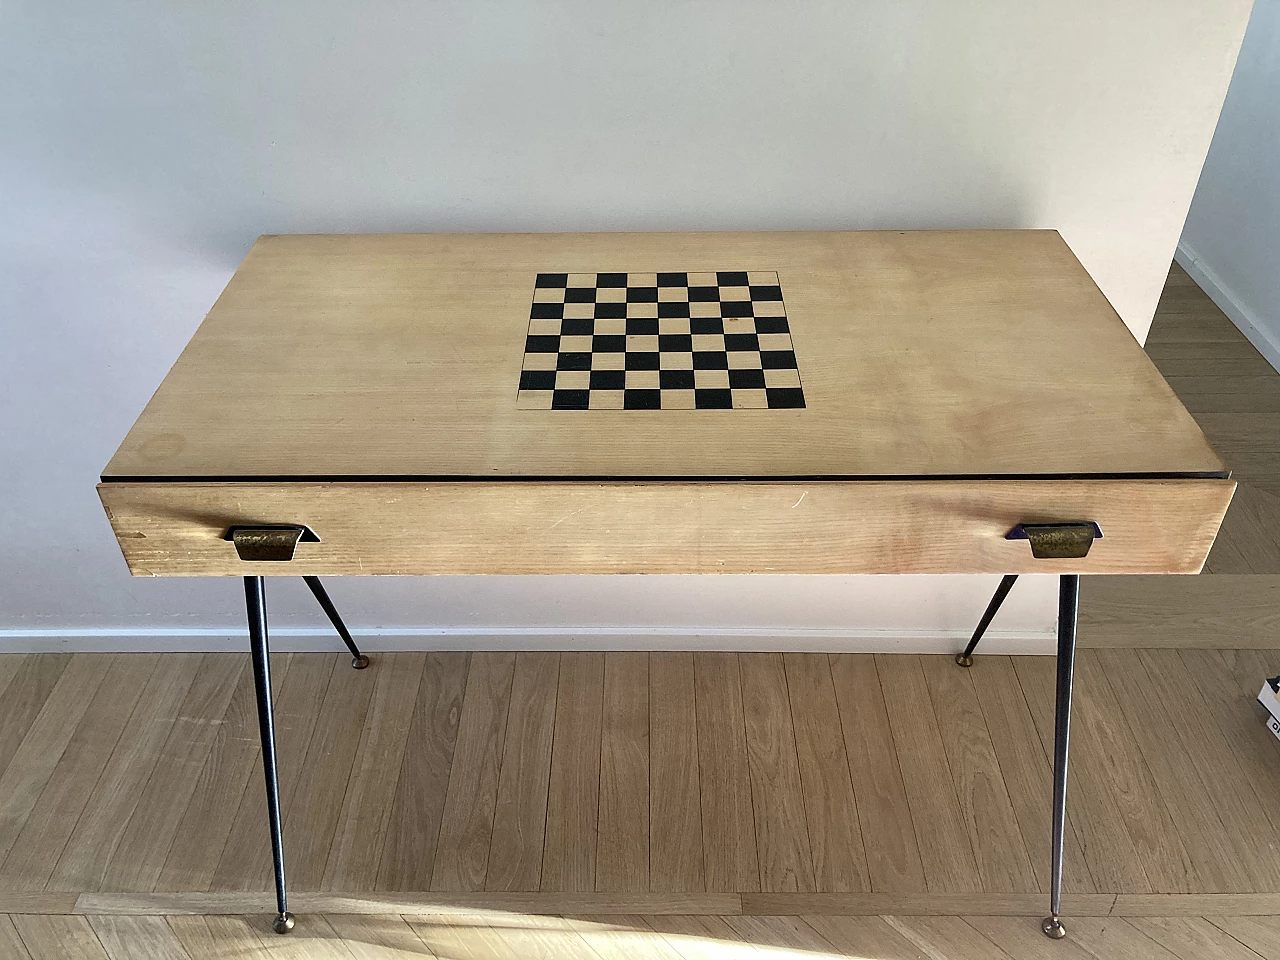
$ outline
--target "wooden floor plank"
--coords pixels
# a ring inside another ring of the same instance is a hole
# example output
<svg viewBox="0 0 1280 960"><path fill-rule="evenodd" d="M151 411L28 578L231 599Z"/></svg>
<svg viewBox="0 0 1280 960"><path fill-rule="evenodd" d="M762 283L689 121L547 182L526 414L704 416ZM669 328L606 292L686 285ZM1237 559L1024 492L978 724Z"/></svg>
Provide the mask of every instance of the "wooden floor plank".
<svg viewBox="0 0 1280 960"><path fill-rule="evenodd" d="M830 663L852 784L855 790L871 889L880 892L924 892L926 888L923 863L909 811L906 792L873 655L830 655Z"/></svg>
<svg viewBox="0 0 1280 960"><path fill-rule="evenodd" d="M43 788L0 867L0 890L44 890L84 809L94 798L99 779L160 659L159 655L119 655L110 664L102 682Z"/></svg>
<svg viewBox="0 0 1280 960"><path fill-rule="evenodd" d="M1126 918L1113 917L1109 918L1073 918L1070 924L1070 937L1096 960L1111 960L1116 957L1123 957L1127 960L1177 960L1177 956L1139 930ZM1202 960L1219 960L1210 955Z"/></svg>
<svg viewBox="0 0 1280 960"><path fill-rule="evenodd" d="M127 826L145 786L151 778L176 719L198 673L202 659L200 655L187 654L162 657L141 693L137 705L119 737L97 784L64 848L46 887L50 891L94 891L100 889Z"/></svg>
<svg viewBox="0 0 1280 960"><path fill-rule="evenodd" d="M321 705L339 660L336 655L299 654L294 657L273 706L277 748L277 774L281 809L287 811L301 777L302 768ZM246 778L243 792L237 803L232 828L223 847L210 884L213 890L266 890L271 874L271 852L268 828L265 785L259 753L254 772ZM257 739L256 704L253 739ZM290 841L287 829L283 835L287 846Z"/></svg>
<svg viewBox="0 0 1280 960"><path fill-rule="evenodd" d="M0 775L5 770L40 713L71 659L68 655L35 655L5 654L0 657Z"/></svg>
<svg viewBox="0 0 1280 960"><path fill-rule="evenodd" d="M1207 919L1215 926L1266 960L1280 960L1280 916L1244 916L1240 917L1215 916Z"/></svg>
<svg viewBox="0 0 1280 960"><path fill-rule="evenodd" d="M108 675L115 659L112 655L82 655L73 658L46 699L40 711L0 776L0 795L5 798L0 807L0 868L24 828L48 781L55 771L89 707L96 702L96 694ZM74 767L74 758L66 769Z"/></svg>
<svg viewBox="0 0 1280 960"><path fill-rule="evenodd" d="M225 713L219 718L206 718L215 731L214 741L192 786L192 790L153 890L207 891L212 883L222 854L235 824L236 814L250 777L262 778L258 720L252 672L245 656L242 671ZM293 662L293 654L271 655L273 700L278 701L283 683Z"/></svg>
<svg viewBox="0 0 1280 960"><path fill-rule="evenodd" d="M913 943L881 917L810 916L804 918L805 922L834 947L837 955L884 960L932 960Z"/></svg>
<svg viewBox="0 0 1280 960"><path fill-rule="evenodd" d="M963 816L953 788L953 780L936 718L932 709L920 657L911 655L876 656L876 664L905 787L910 812L922 852L927 886L930 892L954 892L982 889L980 876Z"/></svg>
<svg viewBox="0 0 1280 960"><path fill-rule="evenodd" d="M1038 891L1049 890L1052 777L1051 757L1040 740L1011 659L1004 656L983 655L970 670L971 678L1029 857ZM1065 836L1065 873L1070 876L1073 890L1092 893L1098 890L1089 871L1074 829L1067 829Z"/></svg>
<svg viewBox="0 0 1280 960"><path fill-rule="evenodd" d="M1077 659L1075 693L1080 721L1076 726L1090 753L1101 761L1123 818L1124 826L1142 860L1144 871L1153 889L1171 892L1187 892L1197 888L1197 864L1216 857L1216 852L1205 853L1194 842L1165 800L1105 669L1096 651L1083 651Z"/></svg>
<svg viewBox="0 0 1280 960"><path fill-rule="evenodd" d="M375 890L430 890L444 804L453 758L471 659L466 653L428 653L424 667L397 781L380 857Z"/></svg>
<svg viewBox="0 0 1280 960"><path fill-rule="evenodd" d="M602 960L682 960L681 955L668 944L662 936L650 930L641 917L617 916L580 915L566 918L570 926Z"/></svg>
<svg viewBox="0 0 1280 960"><path fill-rule="evenodd" d="M325 916L326 921L343 940L356 960L407 960L411 958L435 958L434 954L401 916L392 915L363 915L335 914Z"/></svg>
<svg viewBox="0 0 1280 960"><path fill-rule="evenodd" d="M1195 684L1190 679L1176 651L1139 651L1120 659L1111 651L1095 652L1136 736L1144 741L1141 751L1151 758L1157 781L1169 806L1180 825L1198 874L1198 889L1219 892L1239 892L1271 888L1280 864L1270 864L1245 852L1257 833L1240 835L1241 829L1269 822L1230 756ZM1176 679L1178 686L1163 686ZM1178 691L1174 701L1168 692Z"/></svg>
<svg viewBox="0 0 1280 960"><path fill-rule="evenodd" d="M835 892L871 890L854 787L848 775L849 767L828 655L811 653L788 653L783 658L794 730L816 888Z"/></svg>
<svg viewBox="0 0 1280 960"><path fill-rule="evenodd" d="M11 918L33 960L111 960L104 949L86 918L75 916L52 916L20 915Z"/></svg>
<svg viewBox="0 0 1280 960"><path fill-rule="evenodd" d="M697 892L705 889L704 857L696 699L695 666L693 653L657 652L650 654L650 801L651 834L649 880L653 892Z"/></svg>
<svg viewBox="0 0 1280 960"><path fill-rule="evenodd" d="M315 890L322 888L325 869L338 824L376 682L377 673L373 669L355 670L350 665L351 659L346 652L337 655L333 673L320 707L304 761L289 803L285 807L285 827L289 836L288 861L291 880L297 889ZM269 874L260 878L264 885L269 881Z"/></svg>
<svg viewBox="0 0 1280 960"><path fill-rule="evenodd" d="M961 811L967 830L984 890L1022 892L1038 889L1025 841L1019 827L990 734L968 670L960 668L950 656L932 656L920 658Z"/></svg>
<svg viewBox="0 0 1280 960"><path fill-rule="evenodd" d="M765 917L740 915L722 917L723 923L745 943L761 948L760 952L766 954L778 950L791 954L795 951L830 955L835 948L809 924L799 917Z"/></svg>
<svg viewBox="0 0 1280 960"><path fill-rule="evenodd" d="M485 888L491 891L533 891L540 888L560 658L558 653L526 652L517 654L499 782Z"/></svg>
<svg viewBox="0 0 1280 960"><path fill-rule="evenodd" d="M10 916L6 914L0 914L0 955L11 960L31 960L31 956Z"/></svg>
<svg viewBox="0 0 1280 960"><path fill-rule="evenodd" d="M321 886L325 890L351 890L374 889L379 862L426 660L425 652L402 653L382 653L373 658L368 669L374 673L372 697L325 866Z"/></svg>
<svg viewBox="0 0 1280 960"><path fill-rule="evenodd" d="M804 808L804 801L782 654L759 654L739 657L748 754L762 891L812 891L816 887Z"/></svg>
<svg viewBox="0 0 1280 960"><path fill-rule="evenodd" d="M95 916L89 918L90 925L108 956L114 960L126 960L130 958L144 958L148 960L202 960L192 957L162 916Z"/></svg>
<svg viewBox="0 0 1280 960"><path fill-rule="evenodd" d="M759 891L760 879L738 655L732 652L694 653L702 837L705 888L709 891Z"/></svg>
<svg viewBox="0 0 1280 960"><path fill-rule="evenodd" d="M484 888L515 661L515 655L508 653L475 653L471 658L437 844L431 886L433 890L472 891Z"/></svg>
<svg viewBox="0 0 1280 960"><path fill-rule="evenodd" d="M1042 934L1038 920L1028 917L966 917L965 921L1007 953L1018 960L1098 960L1078 944L1072 934L1061 940L1051 940ZM1121 954L1107 960L1137 960Z"/></svg>
<svg viewBox="0 0 1280 960"><path fill-rule="evenodd" d="M650 739L649 654L645 652L610 652L605 654L599 806L595 878L597 892L645 892L649 890L650 836Z"/></svg>
<svg viewBox="0 0 1280 960"><path fill-rule="evenodd" d="M1100 891L1128 890L1149 893L1152 888L1131 837L1125 827L1121 807L1113 792L1109 771L1100 753L1097 738L1088 736L1082 719L1073 723L1077 748L1070 753L1067 816L1068 825L1078 837L1088 871ZM1053 757L1056 672L1055 660L1039 657L1013 657L1014 668L1046 755ZM1074 889L1071 863L1064 865L1064 890Z"/></svg>
<svg viewBox="0 0 1280 960"><path fill-rule="evenodd" d="M236 916L175 916L167 918L169 926L193 960L212 958L231 960L274 960L248 918Z"/></svg>
<svg viewBox="0 0 1280 960"><path fill-rule="evenodd" d="M439 834L471 658L467 653L429 653L426 658L403 759L401 763L378 866L376 890L430 890Z"/></svg>
<svg viewBox="0 0 1280 960"><path fill-rule="evenodd" d="M1280 838L1280 809L1271 799L1280 795L1280 763L1276 763L1277 745L1273 736L1261 723L1262 707L1253 705L1262 680L1276 666L1274 659L1259 651L1229 651L1181 649L1178 654L1216 720L1221 734L1257 797L1263 800L1263 809L1272 825L1271 836ZM1280 848L1273 853L1280 856Z"/></svg>
<svg viewBox="0 0 1280 960"><path fill-rule="evenodd" d="M930 958L942 957L946 960L1015 960L1015 958L1000 948L991 940L959 917L929 917L915 916L907 917L885 916L886 922Z"/></svg>
<svg viewBox="0 0 1280 960"><path fill-rule="evenodd" d="M756 958L760 952L753 946L746 943L722 918L714 916L667 916L655 917L646 915L638 919L668 947L685 960L727 960L733 958Z"/></svg>
<svg viewBox="0 0 1280 960"><path fill-rule="evenodd" d="M550 778L548 790L546 833L543 854L541 889L548 890L583 892L595 890L596 835L598 822L600 757L604 684L604 654L585 653L562 658L558 682Z"/></svg>
<svg viewBox="0 0 1280 960"><path fill-rule="evenodd" d="M1131 925L1181 960L1259 960L1259 954L1202 917L1177 917L1173 918L1136 918L1128 921Z"/></svg>
<svg viewBox="0 0 1280 960"><path fill-rule="evenodd" d="M209 654L200 659L195 677L161 748L157 760L116 847L106 863L99 890L141 891L154 889L214 741L220 724L209 722L210 717L222 718L245 670L246 657L232 654Z"/></svg>

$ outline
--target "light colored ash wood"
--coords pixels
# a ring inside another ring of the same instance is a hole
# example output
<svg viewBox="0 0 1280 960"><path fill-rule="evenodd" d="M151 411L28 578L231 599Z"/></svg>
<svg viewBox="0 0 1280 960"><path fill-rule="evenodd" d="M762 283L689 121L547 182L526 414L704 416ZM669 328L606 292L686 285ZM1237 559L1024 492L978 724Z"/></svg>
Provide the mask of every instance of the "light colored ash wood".
<svg viewBox="0 0 1280 960"><path fill-rule="evenodd" d="M1050 861L1051 809L1043 799L1052 795L1052 760L1038 737L1026 700L1011 660L1001 657L982 657L969 672L995 752L1000 774L1010 798L1036 881L1035 888L1046 892L1050 887ZM1071 865L1071 888L1081 892L1098 892L1074 829L1067 829L1064 837L1065 861Z"/></svg>
<svg viewBox="0 0 1280 960"><path fill-rule="evenodd" d="M764 891L812 891L815 885L810 845L804 813L804 800L783 662L780 653L739 657L745 723L760 874L760 888Z"/></svg>
<svg viewBox="0 0 1280 960"><path fill-rule="evenodd" d="M828 655L824 654L785 654L783 660L796 744L797 754L816 889L839 891L863 891L871 889L854 786L846 774L849 769Z"/></svg>
<svg viewBox="0 0 1280 960"><path fill-rule="evenodd" d="M1191 578L1141 577L1087 577L1082 580L1079 644L1082 648L1157 647L1251 648L1266 649L1280 648L1280 576L1218 575Z"/></svg>
<svg viewBox="0 0 1280 960"><path fill-rule="evenodd" d="M250 669L246 666L223 717L213 725L216 730L214 742L202 768L192 785L192 792L153 889L205 891L210 888L222 853L235 823L234 818L250 777L260 775L260 754L255 696ZM276 654L271 656L273 701L278 704L283 682L293 661L292 654Z"/></svg>
<svg viewBox="0 0 1280 960"><path fill-rule="evenodd" d="M257 242L107 468L112 476L359 474L495 476L771 476L781 462L800 475L1177 471L1222 469L1218 457L1056 231L868 232L864 233L272 236ZM680 415L601 411L585 416L515 409L516 385L536 272L612 269L631 271L757 269L779 273L808 408L765 415L700 411Z"/></svg>
<svg viewBox="0 0 1280 960"><path fill-rule="evenodd" d="M1071 925L1074 941L1095 958L1102 960L1113 957L1123 957L1135 960L1178 960L1177 956L1123 918L1081 918ZM1219 960L1224 954L1213 952L1205 955Z"/></svg>
<svg viewBox="0 0 1280 960"><path fill-rule="evenodd" d="M87 919L79 916L57 916L19 915L11 918L32 960L110 960Z"/></svg>
<svg viewBox="0 0 1280 960"><path fill-rule="evenodd" d="M428 653L398 778L381 852L375 890L430 890L441 820L447 792L470 661L466 653Z"/></svg>
<svg viewBox="0 0 1280 960"><path fill-rule="evenodd" d="M644 652L607 652L605 662L595 882L598 891L645 892L650 888L650 836L652 829L650 817L650 687L649 654Z"/></svg>
<svg viewBox="0 0 1280 960"><path fill-rule="evenodd" d="M1259 916L1280 915L1280 892L1241 893L1240 894L1199 893L1182 895L1159 893L1149 894L1117 893L1112 913L1123 917L1212 915Z"/></svg>
<svg viewBox="0 0 1280 960"><path fill-rule="evenodd" d="M954 788L954 782L935 714L929 707L929 695L919 656L876 656L875 661L905 789L909 810L921 851L927 887L930 891L952 893L981 887L981 878L974 856L971 839Z"/></svg>
<svg viewBox="0 0 1280 960"><path fill-rule="evenodd" d="M565 918L565 922L604 960L682 960L681 954L674 949L663 939L652 935L649 928L640 917L613 917L601 915L582 915Z"/></svg>
<svg viewBox="0 0 1280 960"><path fill-rule="evenodd" d="M649 656L650 698L650 806L651 839L649 851L650 889L655 892L689 892L705 889L697 725L694 654L677 652L653 652Z"/></svg>
<svg viewBox="0 0 1280 960"><path fill-rule="evenodd" d="M831 655L830 663L851 779L855 789L871 888L921 893L926 888L919 846L909 812L908 802L874 658L869 655Z"/></svg>
<svg viewBox="0 0 1280 960"><path fill-rule="evenodd" d="M419 691L426 657L424 653L377 653L379 668L374 676L372 698L325 865L322 886L325 890L373 889L411 725L412 715ZM346 682L358 683L355 677Z"/></svg>
<svg viewBox="0 0 1280 960"><path fill-rule="evenodd" d="M561 658L555 710L555 727L547 802L546 828L540 889L585 892L595 889L596 836L598 823L600 758L604 685L604 654L594 652Z"/></svg>
<svg viewBox="0 0 1280 960"><path fill-rule="evenodd" d="M138 957L147 960L193 960L164 917L154 916L95 916L89 918L90 926L109 957Z"/></svg>
<svg viewBox="0 0 1280 960"><path fill-rule="evenodd" d="M1132 837L1126 828L1123 810L1114 793L1109 764L1103 752L1103 741L1091 734L1090 726L1083 712L1073 710L1073 749L1070 755L1069 796L1067 824L1076 834L1085 860L1078 866L1068 859L1064 864L1064 886L1070 890L1077 870L1089 872L1098 890L1149 892L1152 888ZM1054 727L1055 664L1050 658L1014 657L1012 661L1046 757L1053 757Z"/></svg>
<svg viewBox="0 0 1280 960"><path fill-rule="evenodd" d="M137 575L279 575L613 573L1198 573L1230 500L1234 485L1230 480L1088 481L1053 480L964 482L939 480L878 482L546 483L384 483L100 484L101 495L132 572ZM1006 534L1019 522L1095 520L1105 533L1084 559L1035 561L1025 540L1006 540ZM292 562L242 562L224 536L229 526L255 523L305 523L322 541L299 544Z"/></svg>
<svg viewBox="0 0 1280 960"><path fill-rule="evenodd" d="M754 945L766 954L775 949L788 952L799 951L827 954L832 948L830 943L801 917L728 916L723 919L726 926L744 943Z"/></svg>
<svg viewBox="0 0 1280 960"><path fill-rule="evenodd" d="M760 877L740 673L738 655L732 652L699 652L694 654L699 770L703 849L704 877L707 891L759 891Z"/></svg>
<svg viewBox="0 0 1280 960"><path fill-rule="evenodd" d="M515 660L515 655L508 653L476 653L471 656L466 687L440 825L430 889L458 891L480 890L484 887Z"/></svg>
<svg viewBox="0 0 1280 960"><path fill-rule="evenodd" d="M520 652L516 656L485 885L486 891L535 890L540 886L560 662L558 653Z"/></svg>
<svg viewBox="0 0 1280 960"><path fill-rule="evenodd" d="M159 877L220 725L207 722L209 716L225 717L232 697L248 664L243 655L211 654L201 659L186 697L168 731L153 772L141 794L103 874L100 887L105 890L152 889ZM152 721L167 725L168 718L162 714Z"/></svg>
<svg viewBox="0 0 1280 960"><path fill-rule="evenodd" d="M1027 840L1022 834L1005 784L992 740L968 671L937 657L921 658L929 695L942 739L960 808L972 845L975 860L984 888L1017 892L1038 889L1027 850Z"/></svg>
<svg viewBox="0 0 1280 960"><path fill-rule="evenodd" d="M303 889L316 889L322 887L327 859L336 833L345 793L349 788L351 775L375 684L375 675L366 670L356 671L350 667L350 655L345 652L335 656L334 670L322 701L303 762L289 800L284 806L284 822L289 838L288 866L293 882Z"/></svg>
<svg viewBox="0 0 1280 960"><path fill-rule="evenodd" d="M99 780L132 714L160 661L159 655L117 656L111 663L74 732L44 784L43 789L11 844L0 868L0 889L44 890L85 808L97 799ZM103 798L110 796L111 784L104 784Z"/></svg>
<svg viewBox="0 0 1280 960"><path fill-rule="evenodd" d="M336 655L295 656L273 705L277 743L277 767L281 811L289 811L293 794L301 778L302 767L329 684L341 659ZM222 849L211 883L212 889L258 890L267 888L271 881L272 865L269 843L265 843L261 826L267 822L266 793L259 754L239 800L231 831ZM248 736L253 738L257 723L255 706L254 722Z"/></svg>

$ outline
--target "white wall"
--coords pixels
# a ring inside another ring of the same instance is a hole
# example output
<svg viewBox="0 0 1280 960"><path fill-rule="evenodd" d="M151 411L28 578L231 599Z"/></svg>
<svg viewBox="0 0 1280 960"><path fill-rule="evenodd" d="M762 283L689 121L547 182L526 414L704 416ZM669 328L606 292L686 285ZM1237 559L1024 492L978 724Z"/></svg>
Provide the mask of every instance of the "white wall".
<svg viewBox="0 0 1280 960"><path fill-rule="evenodd" d="M1280 0L1257 0L1240 52L1239 59L1182 236L1178 260L1249 337L1273 366L1280 370Z"/></svg>
<svg viewBox="0 0 1280 960"><path fill-rule="evenodd" d="M0 6L0 554L0 624L12 645L64 634L205 638L240 632L238 582L130 581L92 490L97 473L258 233L304 231L999 227L1059 227L1138 337L1145 335L1226 87L1250 0L982 0L650 0L620 5L568 0L438 2L379 0L184 3L11 1ZM818 646L854 633L870 641L923 635L950 643L971 629L994 579L653 579L348 581L334 587L354 623L382 625L398 636L429 628L468 627L478 635L561 623L659 640L690 631L721 630L721 643L786 634ZM1047 637L1053 623L1052 582L1021 584L997 625L1015 635ZM282 623L301 629L318 621L296 583L275 590Z"/></svg>

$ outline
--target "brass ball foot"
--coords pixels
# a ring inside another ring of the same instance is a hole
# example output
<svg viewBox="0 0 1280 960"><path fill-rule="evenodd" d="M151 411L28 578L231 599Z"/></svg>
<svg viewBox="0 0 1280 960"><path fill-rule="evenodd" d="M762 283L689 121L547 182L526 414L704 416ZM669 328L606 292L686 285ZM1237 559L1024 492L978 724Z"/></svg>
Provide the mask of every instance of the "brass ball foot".
<svg viewBox="0 0 1280 960"><path fill-rule="evenodd" d="M1048 937L1055 940L1064 938L1066 934L1066 930L1058 916L1054 915L1046 918L1042 922L1042 932Z"/></svg>
<svg viewBox="0 0 1280 960"><path fill-rule="evenodd" d="M363 654L352 658L352 668L359 670L364 669L369 665L370 661L368 656Z"/></svg>
<svg viewBox="0 0 1280 960"><path fill-rule="evenodd" d="M276 934L285 934L293 930L295 926L295 918L291 913L285 912L278 915L272 922L272 928Z"/></svg>
<svg viewBox="0 0 1280 960"><path fill-rule="evenodd" d="M974 662L974 659L972 655L966 655L962 653L955 656L955 661L959 666L967 668L972 666Z"/></svg>

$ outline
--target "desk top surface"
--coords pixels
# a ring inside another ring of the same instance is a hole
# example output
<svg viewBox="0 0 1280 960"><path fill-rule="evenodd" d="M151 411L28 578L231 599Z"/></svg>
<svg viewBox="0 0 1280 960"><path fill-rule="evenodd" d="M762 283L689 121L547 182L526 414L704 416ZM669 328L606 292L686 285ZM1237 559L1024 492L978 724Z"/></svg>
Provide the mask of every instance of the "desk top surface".
<svg viewBox="0 0 1280 960"><path fill-rule="evenodd" d="M1056 231L822 233L265 236L256 243L104 471L104 480L218 479L648 478L1184 476L1225 475L1224 464Z"/></svg>

